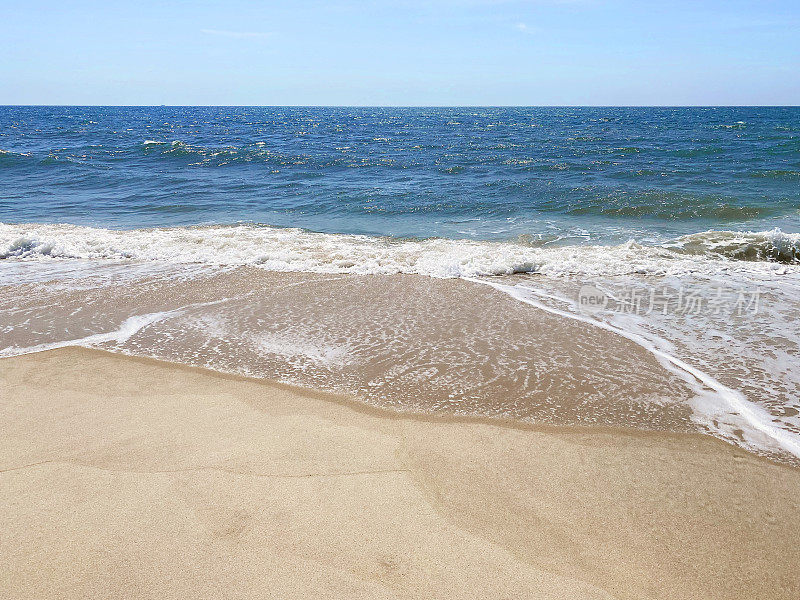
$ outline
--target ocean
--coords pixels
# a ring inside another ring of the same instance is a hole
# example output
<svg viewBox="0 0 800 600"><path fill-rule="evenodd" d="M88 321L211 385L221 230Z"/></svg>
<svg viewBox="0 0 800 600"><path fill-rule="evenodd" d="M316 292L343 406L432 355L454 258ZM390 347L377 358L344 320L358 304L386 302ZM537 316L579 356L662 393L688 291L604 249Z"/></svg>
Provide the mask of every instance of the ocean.
<svg viewBox="0 0 800 600"><path fill-rule="evenodd" d="M800 205L800 108L295 108L151 107L1 107L0 111L1 219L5 222L51 222L114 228L169 227L208 224L256 223L326 232L414 238L522 239L540 244L655 242L710 229L759 230L797 230Z"/></svg>
<svg viewBox="0 0 800 600"><path fill-rule="evenodd" d="M555 425L598 425L677 431L701 431L778 460L800 460L800 107L611 108L0 107L0 357L70 345L89 346L347 393L368 404L399 411L467 415Z"/></svg>

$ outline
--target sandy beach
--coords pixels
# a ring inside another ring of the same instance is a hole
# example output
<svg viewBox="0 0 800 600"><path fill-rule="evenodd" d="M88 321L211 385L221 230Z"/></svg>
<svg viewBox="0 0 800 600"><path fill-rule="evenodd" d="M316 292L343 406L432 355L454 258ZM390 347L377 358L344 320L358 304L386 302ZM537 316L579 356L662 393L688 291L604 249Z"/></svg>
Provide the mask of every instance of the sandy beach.
<svg viewBox="0 0 800 600"><path fill-rule="evenodd" d="M800 470L768 461L708 436L593 428L537 428L467 419L402 416L365 407L347 398L94 350L67 348L0 360L2 436L0 440L0 587L5 598L593 598L797 598L800 593Z"/></svg>
<svg viewBox="0 0 800 600"><path fill-rule="evenodd" d="M203 2L43 2L14 3L3 11L0 101L0 600L800 600L800 2L665 3L568 1L348 2Z"/></svg>

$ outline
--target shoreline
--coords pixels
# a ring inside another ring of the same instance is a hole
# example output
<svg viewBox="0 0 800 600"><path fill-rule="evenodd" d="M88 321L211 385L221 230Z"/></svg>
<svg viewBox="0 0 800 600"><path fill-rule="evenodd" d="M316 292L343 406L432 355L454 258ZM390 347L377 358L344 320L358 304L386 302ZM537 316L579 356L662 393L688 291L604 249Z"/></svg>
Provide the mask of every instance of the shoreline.
<svg viewBox="0 0 800 600"><path fill-rule="evenodd" d="M542 426L477 417L414 415L366 405L341 395L153 359L82 348L64 348L0 360L0 380L10 392L0 408L8 433L0 443L2 553L9 558L0 569L0 584L19 598L84 597L342 597L732 598L795 598L800 591L798 559L800 471L700 433L668 433L601 427Z"/></svg>
<svg viewBox="0 0 800 600"><path fill-rule="evenodd" d="M46 262L27 265L25 277L9 286L0 307L0 329L7 331L0 357L73 345L111 350L327 390L404 413L479 415L554 426L607 426L651 431L704 432L773 459L798 465L800 375L792 367L800 339L781 325L797 316L790 285L758 292L765 314L681 313L677 298L717 298L731 310L742 291L735 282L723 291L706 282L633 280L605 281L603 297L672 298L670 310L645 310L629 315L617 307L585 319L576 303L586 282L517 276L485 280L429 278L417 275L368 276L270 272L254 267L189 269L176 265L130 267L94 264L52 272ZM698 326L706 330L705 343L697 337Z"/></svg>
<svg viewBox="0 0 800 600"><path fill-rule="evenodd" d="M786 460L774 459L701 431L669 431L599 424L595 425L531 423L521 420L499 416L444 414L429 413L382 406L339 392L266 378L217 370L211 368L142 355L132 354L92 347L66 345L61 347L17 355L0 357L0 362L24 356L33 356L62 351L76 350L89 355L119 357L148 366L164 366L181 371L214 377L229 381L260 385L334 404L364 415L385 419L408 420L422 423L439 424L494 426L499 428L545 434L568 435L602 434L635 438L646 438L652 436L663 436L680 440L688 440L699 437L720 443L724 448L774 464L785 466L791 469L800 470L800 465Z"/></svg>

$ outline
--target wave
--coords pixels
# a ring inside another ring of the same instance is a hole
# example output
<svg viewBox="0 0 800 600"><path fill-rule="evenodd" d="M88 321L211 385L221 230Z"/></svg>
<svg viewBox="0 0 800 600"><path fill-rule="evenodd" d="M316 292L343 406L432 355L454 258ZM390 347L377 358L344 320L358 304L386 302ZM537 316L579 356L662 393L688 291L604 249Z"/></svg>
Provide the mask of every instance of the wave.
<svg viewBox="0 0 800 600"><path fill-rule="evenodd" d="M29 347L22 348L15 346L0 349L0 358L40 352L71 346L91 347L99 344L111 342L122 344L132 337L141 330L180 311L163 311L129 317L122 323L118 329L110 332L89 335L82 338L39 344Z"/></svg>
<svg viewBox="0 0 800 600"><path fill-rule="evenodd" d="M718 194L696 194L659 190L650 190L635 192L616 190L602 197L580 197L548 207L553 210L575 216L595 216L628 218L644 217L667 221L689 221L699 219L712 219L718 221L740 221L766 217L797 209L797 203L787 199L776 199L767 204L744 203L732 197ZM619 175L618 179L634 179L640 177L652 177L646 172L638 171Z"/></svg>
<svg viewBox="0 0 800 600"><path fill-rule="evenodd" d="M760 170L751 172L749 177L757 178L774 179L783 180L781 179L791 180L800 178L800 171L796 170L786 170L774 169L772 170Z"/></svg>
<svg viewBox="0 0 800 600"><path fill-rule="evenodd" d="M770 231L754 232L710 231L683 236L668 246L684 253L696 255L709 255L720 256L732 260L743 261L776 262L786 264L800 264L800 234L794 233L786 233L777 228Z"/></svg>
<svg viewBox="0 0 800 600"><path fill-rule="evenodd" d="M219 167L231 164L239 164L256 163L281 167L303 166L316 169L335 168L386 167L403 169L407 167L406 163L390 157L352 155L346 154L346 148L340 148L338 154L322 158L311 154L286 153L274 148L269 148L263 141L239 146L207 147L175 140L170 142L153 140L145 140L141 147L145 156L155 156L178 161L194 166ZM463 167L456 167L455 174Z"/></svg>
<svg viewBox="0 0 800 600"><path fill-rule="evenodd" d="M714 219L720 221L737 221L763 218L779 212L775 207L735 205L725 203L716 205L688 205L683 207L677 206L672 207L658 204L648 204L620 206L608 206L592 204L569 210L567 214L578 216L585 215L595 215L609 217L646 217L664 220L672 220L685 221L699 219Z"/></svg>
<svg viewBox="0 0 800 600"><path fill-rule="evenodd" d="M0 149L0 167L5 166L13 166L26 160L32 156L31 153L16 152Z"/></svg>
<svg viewBox="0 0 800 600"><path fill-rule="evenodd" d="M712 375L663 350L664 340L657 338L657 342L638 332L607 322L553 307L540 301L538 297L548 295L532 288L506 285L490 281L470 280L487 284L522 302L562 317L575 320L621 336L642 347L669 371L681 378L693 389L696 395L692 403L695 421L707 427L725 439L734 439L754 451L759 451L759 443L749 438L744 432L757 432L766 436L770 445L790 453L800 459L800 438L776 425L776 419L761 406L748 400L742 393L723 384Z"/></svg>
<svg viewBox="0 0 800 600"><path fill-rule="evenodd" d="M158 261L170 263L195 263L225 266L252 265L275 271L368 274L418 274L441 278L528 273L551 275L621 275L632 274L673 275L702 272L713 273L733 269L773 268L775 262L791 265L800 263L800 234L788 234L776 229L769 232L743 232L710 231L683 237L663 245L643 245L632 241L614 246L595 246L583 245L543 247L526 244L524 239L503 242L433 238L427 239L404 239L343 234L314 233L306 230L253 225L206 226L124 230L113 230L61 224L0 224L0 260L88 259Z"/></svg>
<svg viewBox="0 0 800 600"><path fill-rule="evenodd" d="M190 157L195 157L199 159L252 159L256 156L269 156L269 151L263 149L260 144L253 147L239 147L231 146L211 148L188 144L178 140L169 142L152 140L145 140L142 145L145 153L156 153L167 156Z"/></svg>

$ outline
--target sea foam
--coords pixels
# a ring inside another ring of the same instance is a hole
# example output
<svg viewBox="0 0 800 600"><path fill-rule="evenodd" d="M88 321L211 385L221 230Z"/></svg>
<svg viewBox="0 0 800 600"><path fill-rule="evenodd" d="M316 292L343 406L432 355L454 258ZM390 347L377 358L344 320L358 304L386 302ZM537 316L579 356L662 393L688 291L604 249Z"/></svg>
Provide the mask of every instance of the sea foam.
<svg viewBox="0 0 800 600"><path fill-rule="evenodd" d="M441 278L469 277L521 273L538 273L549 275L613 276L630 274L679 275L689 273L715 274L733 271L765 273L800 269L800 236L775 230L767 232L735 232L711 231L683 237L663 245L643 245L633 241L613 246L536 246L520 241L487 241L434 238L424 239L405 239L342 234L315 233L299 229L250 225L182 227L149 229L117 230L68 225L0 224L0 259L23 260L67 259L160 261L168 263L230 266L251 265L274 271L355 274L418 274Z"/></svg>

